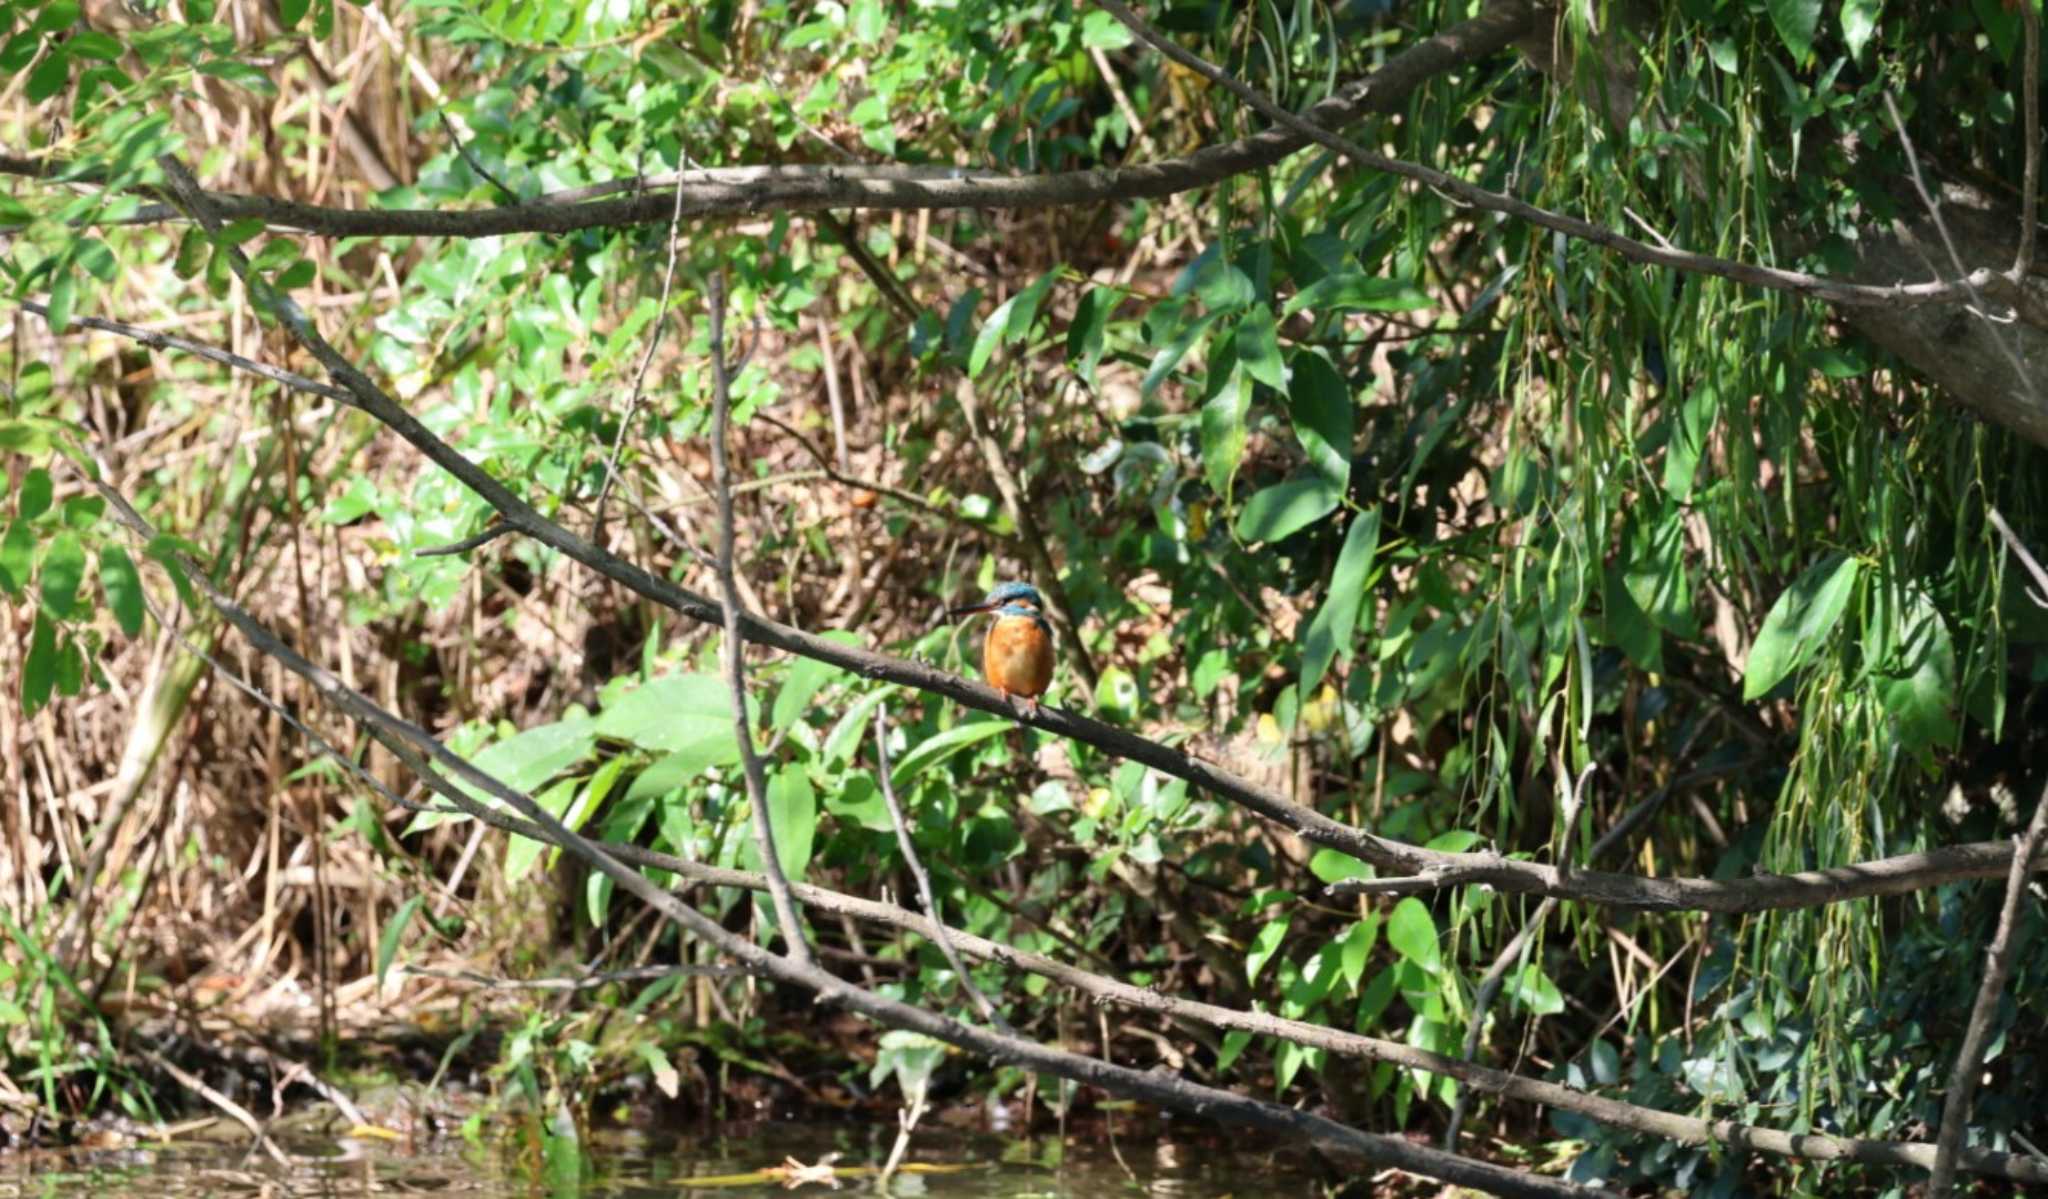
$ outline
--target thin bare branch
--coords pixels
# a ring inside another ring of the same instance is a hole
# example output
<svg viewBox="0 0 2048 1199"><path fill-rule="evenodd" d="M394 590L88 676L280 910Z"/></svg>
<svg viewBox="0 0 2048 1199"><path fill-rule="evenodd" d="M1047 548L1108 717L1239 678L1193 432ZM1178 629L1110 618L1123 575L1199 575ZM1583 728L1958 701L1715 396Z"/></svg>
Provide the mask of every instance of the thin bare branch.
<svg viewBox="0 0 2048 1199"><path fill-rule="evenodd" d="M874 726L879 785L907 865L913 875L925 913L929 916L932 942L939 947L966 992L988 1025L1010 1035L1017 1035L1000 1012L976 984L954 946L931 887L930 878L916 850L907 819L893 789L892 770L887 748L888 726L885 710L877 707Z"/></svg>
<svg viewBox="0 0 2048 1199"><path fill-rule="evenodd" d="M661 290L648 340L636 369L628 403L623 413L609 453L595 506L593 541L602 545L607 502L614 483L620 455L643 395L645 378L668 323L668 312L679 248L681 190L676 188L676 204L668 225L666 262Z"/></svg>
<svg viewBox="0 0 2048 1199"><path fill-rule="evenodd" d="M2023 89L2023 131L2026 140L2020 242L2011 274L2015 284L2023 284L2033 266L2038 225L2041 143L2039 108L2040 42L2040 16L2032 0L2023 0L2020 6L2023 16L2025 43Z"/></svg>
<svg viewBox="0 0 2048 1199"><path fill-rule="evenodd" d="M724 337L725 282L722 270L710 276L706 291L713 390L711 449L714 488L718 497L717 572L723 630L723 658L756 844L789 959L803 967L814 965L781 861L769 806L765 771L756 748L745 682L745 643L740 627L741 602L736 581L734 559L736 535L728 445L730 414L730 384Z"/></svg>
<svg viewBox="0 0 2048 1199"><path fill-rule="evenodd" d="M1983 1070L1984 1054L2012 962L2012 934L2021 902L2026 895L2031 864L2039 859L2048 836L2048 785L2043 792L2026 832L2015 840L2004 899L1987 956L1987 964L1951 1075L1937 1142L1937 1153L1928 1190L1930 1199L1945 1199L1953 1186L1974 1093Z"/></svg>

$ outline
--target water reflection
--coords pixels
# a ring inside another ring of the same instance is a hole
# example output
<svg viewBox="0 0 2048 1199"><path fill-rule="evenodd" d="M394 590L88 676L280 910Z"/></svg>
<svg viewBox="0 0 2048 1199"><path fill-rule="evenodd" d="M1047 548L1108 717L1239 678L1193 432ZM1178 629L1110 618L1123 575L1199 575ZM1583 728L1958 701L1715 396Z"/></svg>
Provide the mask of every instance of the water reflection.
<svg viewBox="0 0 2048 1199"><path fill-rule="evenodd" d="M833 1193L826 1182L795 1183L828 1156L841 1193L873 1192L872 1168L885 1161L896 1130L883 1124L756 1124L684 1135L637 1132L598 1134L583 1142L540 1134L511 1136L485 1147L449 1140L413 1152L383 1144L305 1137L279 1139L289 1161L283 1167L236 1144L180 1144L112 1150L38 1151L0 1154L0 1199L55 1199L76 1196L193 1199L203 1196L476 1196L488 1199L635 1199ZM1215 1130L1149 1127L1141 1133L1120 1124L1115 1137L1017 1139L939 1128L921 1129L905 1162L936 1172L901 1174L889 1183L889 1194L914 1199L1093 1199L1147 1195L1171 1199L1236 1199L1319 1192L1302 1156L1261 1153ZM776 1179L762 1179L759 1170L782 1167Z"/></svg>

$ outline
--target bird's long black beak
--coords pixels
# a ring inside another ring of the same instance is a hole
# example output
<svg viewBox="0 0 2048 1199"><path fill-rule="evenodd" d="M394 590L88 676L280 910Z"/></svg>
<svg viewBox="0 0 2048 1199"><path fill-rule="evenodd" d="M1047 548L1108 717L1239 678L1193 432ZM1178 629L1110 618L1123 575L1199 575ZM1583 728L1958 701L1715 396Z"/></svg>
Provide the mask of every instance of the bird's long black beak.
<svg viewBox="0 0 2048 1199"><path fill-rule="evenodd" d="M993 610L1000 605L984 602L971 605L949 609L947 613L948 620L967 615L985 613Z"/></svg>

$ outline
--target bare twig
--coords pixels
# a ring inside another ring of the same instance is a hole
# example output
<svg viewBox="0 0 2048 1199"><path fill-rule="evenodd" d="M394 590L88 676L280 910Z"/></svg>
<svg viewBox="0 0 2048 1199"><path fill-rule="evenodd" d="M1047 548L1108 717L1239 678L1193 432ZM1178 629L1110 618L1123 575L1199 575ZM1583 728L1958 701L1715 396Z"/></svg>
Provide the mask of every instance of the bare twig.
<svg viewBox="0 0 2048 1199"><path fill-rule="evenodd" d="M474 171L497 189L507 205L517 206L522 202L517 192L502 181L475 156L451 121L446 106L437 105L434 110L458 155Z"/></svg>
<svg viewBox="0 0 2048 1199"><path fill-rule="evenodd" d="M877 707L874 728L880 789L894 825L900 849L915 880L923 907L931 923L933 943L939 948L985 1022L1008 1035L1017 1034L975 982L951 941L935 898L928 874L918 856L907 819L894 792L887 746L888 728L885 710Z"/></svg>
<svg viewBox="0 0 2048 1199"><path fill-rule="evenodd" d="M204 1080L180 1067L155 1051L143 1047L142 1056L170 1075L174 1080L240 1124L273 1161L280 1165L289 1165L289 1159L267 1134L262 1123L242 1105L209 1085Z"/></svg>
<svg viewBox="0 0 2048 1199"><path fill-rule="evenodd" d="M2021 901L2026 895L2030 864L2040 856L2048 833L2048 786L2044 789L2028 828L2015 841L2005 895L1987 957L1985 971L1949 1081L1937 1143L1937 1153L1928 1190L1930 1199L1943 1199L1952 1189L1974 1094L1983 1066L1983 1056L2011 966L2012 934Z"/></svg>
<svg viewBox="0 0 2048 1199"><path fill-rule="evenodd" d="M474 534L454 542L422 548L414 551L415 557L453 556L468 552L514 531L510 525L494 519L485 528Z"/></svg>
<svg viewBox="0 0 2048 1199"><path fill-rule="evenodd" d="M2001 535L2010 550L2020 561L2040 590L2036 592L2030 590L2029 595L2039 606L2048 607L2048 572L2017 536L1996 508L1988 509L1988 519Z"/></svg>
<svg viewBox="0 0 2048 1199"><path fill-rule="evenodd" d="M711 442L713 479L718 498L717 571L724 631L723 656L757 848L790 960L803 967L814 965L780 859L769 806L765 772L754 743L746 691L744 660L745 646L740 627L741 602L735 580L734 551L736 532L727 444L730 414L730 385L724 340L725 285L722 270L710 276L706 291L713 390Z"/></svg>
<svg viewBox="0 0 2048 1199"><path fill-rule="evenodd" d="M603 544L607 500L614 483L618 461L641 400L646 376L668 322L668 309L678 255L682 192L679 186L675 193L676 203L668 225L667 256L661 291L648 340L636 369L628 404L620 417L620 423L610 450L595 507L593 542Z"/></svg>

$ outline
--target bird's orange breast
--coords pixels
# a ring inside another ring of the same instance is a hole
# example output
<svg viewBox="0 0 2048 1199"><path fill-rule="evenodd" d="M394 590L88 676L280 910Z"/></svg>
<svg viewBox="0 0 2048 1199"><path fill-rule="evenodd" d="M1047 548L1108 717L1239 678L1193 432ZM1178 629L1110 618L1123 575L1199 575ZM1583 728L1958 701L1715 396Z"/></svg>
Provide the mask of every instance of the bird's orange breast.
<svg viewBox="0 0 2048 1199"><path fill-rule="evenodd" d="M1053 665L1051 637L1036 619L1018 616L998 616L991 626L984 646L984 672L990 684L1002 691L1027 697L1041 696L1050 683Z"/></svg>

